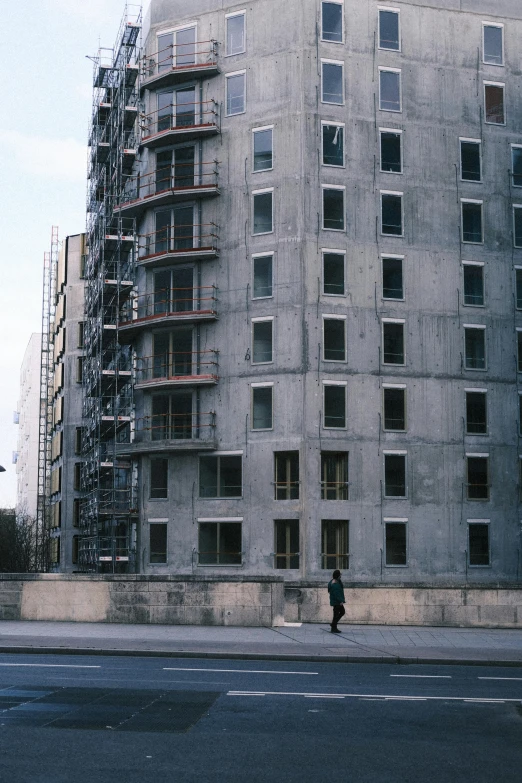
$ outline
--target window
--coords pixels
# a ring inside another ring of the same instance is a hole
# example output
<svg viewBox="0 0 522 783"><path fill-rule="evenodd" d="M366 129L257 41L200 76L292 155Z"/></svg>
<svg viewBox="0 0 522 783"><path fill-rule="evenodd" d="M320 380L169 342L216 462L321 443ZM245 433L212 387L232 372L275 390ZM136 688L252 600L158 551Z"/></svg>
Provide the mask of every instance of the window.
<svg viewBox="0 0 522 783"><path fill-rule="evenodd" d="M518 372L522 372L522 329L517 329L517 366Z"/></svg>
<svg viewBox="0 0 522 783"><path fill-rule="evenodd" d="M342 43L343 39L343 3L334 1L332 2L322 2L321 35L321 39L325 41Z"/></svg>
<svg viewBox="0 0 522 783"><path fill-rule="evenodd" d="M346 385L343 381L342 383L323 383L324 405L324 428L343 429L346 427Z"/></svg>
<svg viewBox="0 0 522 783"><path fill-rule="evenodd" d="M81 473L82 463L74 463L73 487L74 491L79 491L81 488Z"/></svg>
<svg viewBox="0 0 522 783"><path fill-rule="evenodd" d="M239 54L245 52L245 12L244 11L232 15L226 16L226 55L229 56Z"/></svg>
<svg viewBox="0 0 522 783"><path fill-rule="evenodd" d="M383 331L382 336L383 342L382 346L383 360L383 364L392 364L405 365L404 336L404 321L383 321L382 326Z"/></svg>
<svg viewBox="0 0 522 783"><path fill-rule="evenodd" d="M384 458L384 493L385 497L406 497L406 453L385 453Z"/></svg>
<svg viewBox="0 0 522 783"><path fill-rule="evenodd" d="M321 500L348 500L349 496L348 463L348 452L321 452Z"/></svg>
<svg viewBox="0 0 522 783"><path fill-rule="evenodd" d="M522 146L512 145L511 149L512 151L512 183L514 187L522 187Z"/></svg>
<svg viewBox="0 0 522 783"><path fill-rule="evenodd" d="M467 500L489 500L489 468L488 464L489 460L488 455L466 455L467 469Z"/></svg>
<svg viewBox="0 0 522 783"><path fill-rule="evenodd" d="M84 348L84 340L85 322L78 322L78 333L77 348L81 349Z"/></svg>
<svg viewBox="0 0 522 783"><path fill-rule="evenodd" d="M483 62L489 64L501 66L504 64L503 39L503 26L483 23Z"/></svg>
<svg viewBox="0 0 522 783"><path fill-rule="evenodd" d="M472 243L479 244L483 242L483 217L482 213L483 207L482 201L467 201L461 200L462 220L462 241L465 243Z"/></svg>
<svg viewBox="0 0 522 783"><path fill-rule="evenodd" d="M146 358L139 366L139 377L150 378L167 378L175 376L190 376L198 371L194 361L197 357L193 353L193 326L183 326L167 332L158 332L153 335L153 353L152 362Z"/></svg>
<svg viewBox="0 0 522 783"><path fill-rule="evenodd" d="M461 180L472 181L481 181L482 177L481 170L481 144L480 140L460 139L461 175Z"/></svg>
<svg viewBox="0 0 522 783"><path fill-rule="evenodd" d="M522 393L519 393L519 435L522 435Z"/></svg>
<svg viewBox="0 0 522 783"><path fill-rule="evenodd" d="M253 235L273 233L273 190L253 192Z"/></svg>
<svg viewBox="0 0 522 783"><path fill-rule="evenodd" d="M287 452L274 452L274 459L275 500L290 500L299 498L299 451L289 451Z"/></svg>
<svg viewBox="0 0 522 783"><path fill-rule="evenodd" d="M379 9L379 48L398 51L400 48L399 11L388 9Z"/></svg>
<svg viewBox="0 0 522 783"><path fill-rule="evenodd" d="M403 261L402 257L387 256L382 258L382 295L384 299L395 299L400 300L404 299L403 270Z"/></svg>
<svg viewBox="0 0 522 783"><path fill-rule="evenodd" d="M380 129L380 167L382 172L402 173L402 133L394 130L386 130Z"/></svg>
<svg viewBox="0 0 522 783"><path fill-rule="evenodd" d="M242 455L220 455L218 456L199 456L199 498L237 498L242 496Z"/></svg>
<svg viewBox="0 0 522 783"><path fill-rule="evenodd" d="M165 131L173 128L192 127L199 123L199 111L200 107L197 101L196 90L194 86L159 92L157 94L157 114L149 115L150 126L146 129L147 134ZM150 119L156 117L155 122Z"/></svg>
<svg viewBox="0 0 522 783"><path fill-rule="evenodd" d="M490 527L488 521L468 521L468 563L470 567L490 566Z"/></svg>
<svg viewBox="0 0 522 783"><path fill-rule="evenodd" d="M253 299L273 297L273 255L253 256Z"/></svg>
<svg viewBox="0 0 522 783"><path fill-rule="evenodd" d="M346 319L342 317L323 316L323 360L328 361L346 361Z"/></svg>
<svg viewBox="0 0 522 783"><path fill-rule="evenodd" d="M344 166L344 125L324 122L322 124L322 161L323 165L342 167Z"/></svg>
<svg viewBox="0 0 522 783"><path fill-rule="evenodd" d="M158 55L157 53L158 67L158 73L177 67L192 65L196 63L196 28L195 26L174 32L158 35L157 41Z"/></svg>
<svg viewBox="0 0 522 783"><path fill-rule="evenodd" d="M384 430L391 431L406 431L406 391L405 387L393 386L383 386L383 414Z"/></svg>
<svg viewBox="0 0 522 783"><path fill-rule="evenodd" d="M402 201L403 193L381 192L381 233L384 235L389 235L402 236L403 232L402 217Z"/></svg>
<svg viewBox="0 0 522 783"><path fill-rule="evenodd" d="M74 498L73 503L73 526L77 528L80 524L81 518L81 498Z"/></svg>
<svg viewBox="0 0 522 783"><path fill-rule="evenodd" d="M470 435L483 434L487 434L488 425L487 424L487 393L483 390L472 390L466 390L466 434Z"/></svg>
<svg viewBox="0 0 522 783"><path fill-rule="evenodd" d="M330 295L345 296L345 254L341 252L323 250L323 294Z"/></svg>
<svg viewBox="0 0 522 783"><path fill-rule="evenodd" d="M494 83L484 83L485 117L485 123L505 125L504 93L505 85Z"/></svg>
<svg viewBox="0 0 522 783"><path fill-rule="evenodd" d="M261 319L252 319L252 364L269 363L273 361L273 318L265 318Z"/></svg>
<svg viewBox="0 0 522 783"><path fill-rule="evenodd" d="M76 382L78 383L82 383L83 381L84 357L81 356L76 358Z"/></svg>
<svg viewBox="0 0 522 783"><path fill-rule="evenodd" d="M274 527L274 549L275 569L299 569L299 520L275 520Z"/></svg>
<svg viewBox="0 0 522 783"><path fill-rule="evenodd" d="M207 521L199 520L199 565L242 565L242 523L238 521Z"/></svg>
<svg viewBox="0 0 522 783"><path fill-rule="evenodd" d="M273 127L253 129L253 172L269 170L273 169Z"/></svg>
<svg viewBox="0 0 522 783"><path fill-rule="evenodd" d="M379 68L379 84L380 88L379 97L379 106L380 110L385 111L401 112L401 70L390 70Z"/></svg>
<svg viewBox="0 0 522 783"><path fill-rule="evenodd" d="M150 458L150 499L168 499L168 468L169 462L168 458Z"/></svg>
<svg viewBox="0 0 522 783"><path fill-rule="evenodd" d="M268 430L273 428L273 384L268 385L252 385L252 430Z"/></svg>
<svg viewBox="0 0 522 783"><path fill-rule="evenodd" d="M322 520L321 525L321 538L322 542L321 563L322 569L327 570L338 569L343 570L349 568L349 522L346 520Z"/></svg>
<svg viewBox="0 0 522 783"><path fill-rule="evenodd" d="M322 186L323 198L323 229L330 230L345 231L345 207L344 205L345 191L344 187Z"/></svg>
<svg viewBox="0 0 522 783"><path fill-rule="evenodd" d="M79 535L78 537L77 535L72 537L72 551L71 560L72 564L77 564L78 562L79 544Z"/></svg>
<svg viewBox="0 0 522 783"><path fill-rule="evenodd" d="M342 62L321 60L322 72L321 95L321 102L326 103L342 105L344 102L344 65Z"/></svg>
<svg viewBox="0 0 522 783"><path fill-rule="evenodd" d="M513 221L514 243L515 248L522 248L522 205L513 205Z"/></svg>
<svg viewBox="0 0 522 783"><path fill-rule="evenodd" d="M163 564L167 563L167 524L163 523L151 523L149 526L149 560L150 564Z"/></svg>
<svg viewBox="0 0 522 783"><path fill-rule="evenodd" d="M226 115L230 116L244 113L246 109L246 72L240 72L226 75Z"/></svg>
<svg viewBox="0 0 522 783"><path fill-rule="evenodd" d="M76 427L75 430L75 454L80 454L82 451L82 428L80 427Z"/></svg>
<svg viewBox="0 0 522 783"><path fill-rule="evenodd" d="M484 306L484 268L482 264L476 263L472 264L468 262L463 264L464 294L463 299L464 305L475 306Z"/></svg>
<svg viewBox="0 0 522 783"><path fill-rule="evenodd" d="M479 327L471 325L464 327L465 337L465 368L475 370L486 370L486 364L485 327Z"/></svg>
<svg viewBox="0 0 522 783"><path fill-rule="evenodd" d="M145 241L145 255L167 253L190 249L195 247L195 236L198 228L194 224L194 205L189 206L181 206L156 212L154 220L155 230L152 235L148 235Z"/></svg>
<svg viewBox="0 0 522 783"><path fill-rule="evenodd" d="M192 422L193 418L192 410L193 400L191 391L182 391L168 395L153 395L152 400L152 415L150 423L151 429L151 437L152 441L175 439L190 439L198 434L196 430L193 434Z"/></svg>
<svg viewBox="0 0 522 783"><path fill-rule="evenodd" d="M144 304L138 307L138 318L152 314L156 315L183 312L189 312L198 309L197 298L197 293L194 288L194 269L190 267L172 267L174 268L154 272L153 279L153 285L154 289L152 297L146 297Z"/></svg>
<svg viewBox="0 0 522 783"><path fill-rule="evenodd" d="M522 309L522 268L518 267L519 268L515 268L515 277L516 299L516 309Z"/></svg>
<svg viewBox="0 0 522 783"><path fill-rule="evenodd" d="M407 566L407 522L404 520L387 520L385 523L385 566Z"/></svg>

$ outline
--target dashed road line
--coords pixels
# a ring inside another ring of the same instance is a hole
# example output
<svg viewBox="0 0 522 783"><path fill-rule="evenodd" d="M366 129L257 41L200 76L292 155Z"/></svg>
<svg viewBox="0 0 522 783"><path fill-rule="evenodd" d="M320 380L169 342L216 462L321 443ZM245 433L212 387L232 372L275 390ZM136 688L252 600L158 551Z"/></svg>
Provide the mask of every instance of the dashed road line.
<svg viewBox="0 0 522 783"><path fill-rule="evenodd" d="M45 664L23 663L0 663L0 667L25 667L48 668L63 668L86 669L98 669L103 668L99 665L78 665L56 664Z"/></svg>
<svg viewBox="0 0 522 783"><path fill-rule="evenodd" d="M505 698L501 699L491 698L479 698L460 696L420 696L410 695L376 694L350 693L338 694L298 692L276 692L228 691L227 696L297 696L309 698L331 698L368 700L401 701L447 701L477 703L487 704L510 703L522 703L522 697L516 698Z"/></svg>
<svg viewBox="0 0 522 783"><path fill-rule="evenodd" d="M253 670L231 669L203 668L175 667L163 667L163 671L175 671L198 672L221 672L228 673L251 674L266 674L289 675L298 675L309 676L318 675L318 672L306 672L266 670Z"/></svg>
<svg viewBox="0 0 522 783"><path fill-rule="evenodd" d="M453 677L450 675L422 675L400 674L390 674L389 677L402 678L409 678L432 679L450 679Z"/></svg>

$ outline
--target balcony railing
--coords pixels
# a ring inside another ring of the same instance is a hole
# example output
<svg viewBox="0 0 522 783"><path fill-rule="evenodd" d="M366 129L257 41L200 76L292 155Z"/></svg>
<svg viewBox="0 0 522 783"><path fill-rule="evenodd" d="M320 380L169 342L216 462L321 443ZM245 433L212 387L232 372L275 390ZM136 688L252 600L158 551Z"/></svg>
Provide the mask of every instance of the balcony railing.
<svg viewBox="0 0 522 783"><path fill-rule="evenodd" d="M217 64L218 44L216 40L190 42L170 45L154 53L144 57L141 64L142 88L150 87L153 82L155 88L178 82L188 78L193 75L202 75L207 76L218 72Z"/></svg>
<svg viewBox="0 0 522 783"><path fill-rule="evenodd" d="M140 117L140 125L142 132L141 143L145 146L157 146L163 143L166 136L173 136L181 140L212 134L219 132L219 105L214 99L201 102L190 101L182 103L178 102L169 104L162 108Z"/></svg>
<svg viewBox="0 0 522 783"><path fill-rule="evenodd" d="M214 436L215 423L216 416L215 412L204 412L202 413L177 413L161 414L140 418L136 422L135 442L144 442L172 440L211 440Z"/></svg>
<svg viewBox="0 0 522 783"><path fill-rule="evenodd" d="M192 256L215 256L218 252L218 241L217 226L213 223L198 225L191 223L182 225L168 225L156 231L138 236L138 262L144 262L155 259L161 262L165 256L181 257Z"/></svg>
<svg viewBox="0 0 522 783"><path fill-rule="evenodd" d="M200 320L217 317L216 300L217 287L213 286L200 287L161 289L149 294L137 296L127 301L120 315L120 328L127 329L131 327L138 327L153 321L169 319L182 320Z"/></svg>
<svg viewBox="0 0 522 783"><path fill-rule="evenodd" d="M203 351L176 351L153 356L141 357L136 358L136 387L144 385L151 387L163 386L203 384L215 384L218 379L218 352L214 350L207 350Z"/></svg>

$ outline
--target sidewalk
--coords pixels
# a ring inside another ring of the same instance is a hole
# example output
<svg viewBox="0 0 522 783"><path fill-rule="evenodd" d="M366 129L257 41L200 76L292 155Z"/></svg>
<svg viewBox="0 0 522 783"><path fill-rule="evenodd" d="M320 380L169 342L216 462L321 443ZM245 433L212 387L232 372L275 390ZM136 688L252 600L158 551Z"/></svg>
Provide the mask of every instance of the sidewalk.
<svg viewBox="0 0 522 783"><path fill-rule="evenodd" d="M522 630L441 628L427 627L365 626L341 624L343 634L331 635L327 625L289 625L279 628L220 627L21 621L0 621L0 653L32 653L93 654L254 659L354 662L490 665L522 666Z"/></svg>

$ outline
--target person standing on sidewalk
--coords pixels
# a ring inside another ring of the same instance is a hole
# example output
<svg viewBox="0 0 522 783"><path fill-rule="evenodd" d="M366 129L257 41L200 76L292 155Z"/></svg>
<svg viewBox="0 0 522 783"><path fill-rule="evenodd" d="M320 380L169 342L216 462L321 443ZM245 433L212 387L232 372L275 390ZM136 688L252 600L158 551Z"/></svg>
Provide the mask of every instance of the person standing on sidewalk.
<svg viewBox="0 0 522 783"><path fill-rule="evenodd" d="M339 570L335 570L332 575L332 579L328 584L328 590L330 598L330 604L333 608L333 617L331 625L331 633L341 633L337 626L338 623L345 613L344 602L345 604L345 598L343 584L341 580L341 573Z"/></svg>

